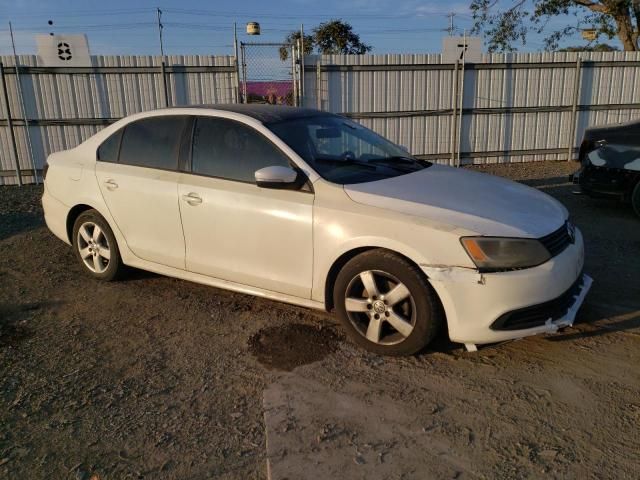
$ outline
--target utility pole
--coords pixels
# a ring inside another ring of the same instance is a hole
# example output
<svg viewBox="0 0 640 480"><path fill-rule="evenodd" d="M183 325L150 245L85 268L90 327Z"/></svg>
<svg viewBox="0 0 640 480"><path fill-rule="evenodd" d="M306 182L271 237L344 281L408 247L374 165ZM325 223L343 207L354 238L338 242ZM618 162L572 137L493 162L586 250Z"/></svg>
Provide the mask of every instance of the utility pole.
<svg viewBox="0 0 640 480"><path fill-rule="evenodd" d="M169 106L168 95L168 91L166 77L166 67L164 58L163 39L163 25L161 21L162 11L160 8L157 8L157 19L158 23L159 37L161 57L161 74L162 86L164 98L164 106L167 107Z"/></svg>
<svg viewBox="0 0 640 480"><path fill-rule="evenodd" d="M162 10L159 8L157 8L157 18L159 34L159 38L160 46L161 56L164 57L163 42L163 26L161 22Z"/></svg>
<svg viewBox="0 0 640 480"><path fill-rule="evenodd" d="M449 36L453 36L455 28L454 25L454 18L456 14L455 12L450 12L447 16L449 19L449 26L447 30Z"/></svg>

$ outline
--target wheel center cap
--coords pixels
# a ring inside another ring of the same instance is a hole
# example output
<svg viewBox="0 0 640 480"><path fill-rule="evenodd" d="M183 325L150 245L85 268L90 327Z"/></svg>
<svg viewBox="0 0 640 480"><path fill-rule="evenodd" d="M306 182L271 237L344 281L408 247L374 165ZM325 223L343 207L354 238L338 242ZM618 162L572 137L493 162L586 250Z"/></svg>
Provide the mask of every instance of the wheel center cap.
<svg viewBox="0 0 640 480"><path fill-rule="evenodd" d="M386 310L386 306L383 301L379 300L378 300L373 303L373 308L374 312L380 314L385 312Z"/></svg>

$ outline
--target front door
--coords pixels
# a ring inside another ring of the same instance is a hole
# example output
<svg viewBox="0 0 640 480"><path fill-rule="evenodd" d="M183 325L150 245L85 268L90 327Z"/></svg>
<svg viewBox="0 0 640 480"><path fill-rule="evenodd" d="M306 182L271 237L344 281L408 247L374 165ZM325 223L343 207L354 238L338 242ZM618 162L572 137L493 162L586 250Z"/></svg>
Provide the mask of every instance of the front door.
<svg viewBox="0 0 640 480"><path fill-rule="evenodd" d="M289 158L259 132L249 126L229 119L214 117L199 117L194 127L191 172L182 176L178 186L179 202L186 245L186 270L229 281L304 298L310 298L312 277L312 211L314 196L309 190L281 190L260 188L255 184L254 172L263 167L275 165L289 165Z"/></svg>

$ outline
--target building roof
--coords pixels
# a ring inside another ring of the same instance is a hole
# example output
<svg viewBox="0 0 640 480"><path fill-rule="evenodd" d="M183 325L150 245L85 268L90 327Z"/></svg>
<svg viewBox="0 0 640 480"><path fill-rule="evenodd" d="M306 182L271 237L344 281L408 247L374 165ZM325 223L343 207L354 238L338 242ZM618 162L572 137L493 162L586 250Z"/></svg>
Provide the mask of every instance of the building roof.
<svg viewBox="0 0 640 480"><path fill-rule="evenodd" d="M323 115L334 115L329 113L313 109L280 105L258 104L220 104L218 105L202 105L192 106L189 108L203 108L220 110L232 112L249 116L264 123L271 123L298 118Z"/></svg>

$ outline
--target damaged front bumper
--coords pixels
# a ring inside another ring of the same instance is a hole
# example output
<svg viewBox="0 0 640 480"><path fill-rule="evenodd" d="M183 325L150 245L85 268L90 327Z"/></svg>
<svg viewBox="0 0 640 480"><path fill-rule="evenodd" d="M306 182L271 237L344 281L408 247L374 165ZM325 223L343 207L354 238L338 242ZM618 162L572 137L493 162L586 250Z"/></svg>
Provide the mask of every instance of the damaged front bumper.
<svg viewBox="0 0 640 480"><path fill-rule="evenodd" d="M582 234L577 230L575 243L541 266L515 271L483 274L471 268L434 266L421 266L441 300L445 311L451 340L465 344L468 350L475 350L477 344L493 343L546 333L555 333L559 329L573 324L577 313L591 287L592 279L582 273L584 258L584 248Z"/></svg>
<svg viewBox="0 0 640 480"><path fill-rule="evenodd" d="M573 323L574 318L569 315L576 304L580 305L591 285L592 279L586 275L581 275L568 290L556 298L543 303L522 308L508 312L502 315L492 324L490 328L497 331L509 331L524 330L537 327L546 326L566 326L565 319L569 321L569 325Z"/></svg>

